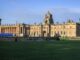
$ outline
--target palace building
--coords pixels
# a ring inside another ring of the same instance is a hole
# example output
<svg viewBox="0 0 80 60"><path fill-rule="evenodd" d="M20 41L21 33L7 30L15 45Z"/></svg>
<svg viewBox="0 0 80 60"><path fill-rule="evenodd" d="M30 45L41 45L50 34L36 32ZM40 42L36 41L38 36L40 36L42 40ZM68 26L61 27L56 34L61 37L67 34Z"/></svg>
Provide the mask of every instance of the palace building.
<svg viewBox="0 0 80 60"><path fill-rule="evenodd" d="M80 23L73 22L72 20L69 20L65 23L61 23L63 24L57 23L55 25L52 14L48 11L47 14L45 14L44 20L42 24L31 24L33 25L25 24L10 24L2 25L1 22L1 18L0 21L0 33L5 33L3 34L8 33L13 34L14 36L23 37L21 36L30 37L55 37L53 36L57 33L62 37L79 37L80 35Z"/></svg>

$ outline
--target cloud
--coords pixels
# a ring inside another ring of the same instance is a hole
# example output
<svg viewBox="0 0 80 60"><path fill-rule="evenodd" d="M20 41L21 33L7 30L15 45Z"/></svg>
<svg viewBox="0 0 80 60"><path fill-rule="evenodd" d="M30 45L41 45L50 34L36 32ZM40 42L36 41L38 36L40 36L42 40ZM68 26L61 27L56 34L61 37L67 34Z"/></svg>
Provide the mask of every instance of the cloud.
<svg viewBox="0 0 80 60"><path fill-rule="evenodd" d="M80 15L80 8L69 8L69 11L72 13L79 13Z"/></svg>
<svg viewBox="0 0 80 60"><path fill-rule="evenodd" d="M53 17L56 23L57 21L61 22L69 20L67 19L71 19L76 22L77 22L80 17L80 9L78 8L53 8Z"/></svg>
<svg viewBox="0 0 80 60"><path fill-rule="evenodd" d="M26 22L24 23L29 23L40 22L42 17L42 13L40 13L36 11L26 9L22 8L24 9L20 8L14 8L16 9L7 10L4 12L3 12L2 16L4 17L1 17L5 19L3 20L9 20L8 24L10 21L12 24L12 20L13 22L17 21L21 23ZM7 12L6 13L6 11L7 11Z"/></svg>
<svg viewBox="0 0 80 60"><path fill-rule="evenodd" d="M13 22L19 21L18 22L22 23L20 22L24 23L22 22L28 23L32 23L37 22L35 23L43 22L44 16L47 11L50 10L53 15L53 18L55 22L59 21L60 22L67 21L67 19L73 19L74 21L78 21L78 20L80 16L80 9L78 8L49 8L51 9L47 8L39 10L34 10L36 9L32 10L25 8L18 8L16 7L15 9L7 10L4 11L2 15L3 15L3 19L4 17L7 22L9 19L10 24L13 20ZM6 13L6 11L7 11L7 12Z"/></svg>

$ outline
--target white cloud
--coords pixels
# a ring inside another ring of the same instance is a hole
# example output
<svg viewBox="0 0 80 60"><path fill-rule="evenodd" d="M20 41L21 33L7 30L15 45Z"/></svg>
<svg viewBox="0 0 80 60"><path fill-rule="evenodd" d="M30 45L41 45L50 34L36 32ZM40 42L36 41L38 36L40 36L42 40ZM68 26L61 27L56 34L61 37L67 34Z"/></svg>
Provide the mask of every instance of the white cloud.
<svg viewBox="0 0 80 60"><path fill-rule="evenodd" d="M54 8L53 11L53 15L54 21L57 21L61 22L69 20L67 19L72 19L74 21L78 21L78 20L80 17L80 8Z"/></svg>
<svg viewBox="0 0 80 60"><path fill-rule="evenodd" d="M72 13L80 13L80 8L69 8L69 11Z"/></svg>
<svg viewBox="0 0 80 60"><path fill-rule="evenodd" d="M21 22L25 22L25 23L34 23L34 22L37 22L38 23L38 22L42 22L45 14L48 10L50 10L53 15L54 21L59 21L59 22L62 22L70 18L70 19L72 19L77 21L80 16L80 8L51 8L49 9L47 8L47 9L44 9L43 10L41 9L41 11L40 10L37 11L37 10L29 10L24 8L22 9L22 8L18 8L16 7L16 9L15 10L11 10L11 11L10 10L8 11L7 12L6 11L3 13L5 18L8 18L12 22L12 20L11 19L14 19L14 23L16 20ZM6 13L5 12L6 12Z"/></svg>

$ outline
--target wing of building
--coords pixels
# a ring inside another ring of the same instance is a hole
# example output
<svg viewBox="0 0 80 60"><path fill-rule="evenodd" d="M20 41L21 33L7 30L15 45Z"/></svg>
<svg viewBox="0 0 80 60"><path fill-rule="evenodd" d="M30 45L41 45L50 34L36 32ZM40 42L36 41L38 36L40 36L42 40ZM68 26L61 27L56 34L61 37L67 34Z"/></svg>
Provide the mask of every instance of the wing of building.
<svg viewBox="0 0 80 60"><path fill-rule="evenodd" d="M45 17L44 20L42 24L35 24L31 25L25 24L10 24L2 25L1 22L1 18L0 21L0 34L4 34L2 33L6 34L7 33L12 34L19 37L23 36L30 37L55 37L53 36L57 33L62 37L80 37L80 23L76 23L71 20L69 20L65 23L59 24L61 23L58 23L54 24L54 22L52 14L48 11L46 15L45 13Z"/></svg>

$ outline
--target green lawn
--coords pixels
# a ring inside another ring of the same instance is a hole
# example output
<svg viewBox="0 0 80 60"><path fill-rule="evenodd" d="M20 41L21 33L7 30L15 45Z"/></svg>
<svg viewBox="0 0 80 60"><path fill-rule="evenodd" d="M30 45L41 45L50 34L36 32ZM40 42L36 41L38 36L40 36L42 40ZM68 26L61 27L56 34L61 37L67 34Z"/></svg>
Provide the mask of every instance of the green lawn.
<svg viewBox="0 0 80 60"><path fill-rule="evenodd" d="M24 41L20 42L22 41L17 42L11 41L0 41L0 60L80 60L80 41L48 41L44 40L46 41Z"/></svg>

